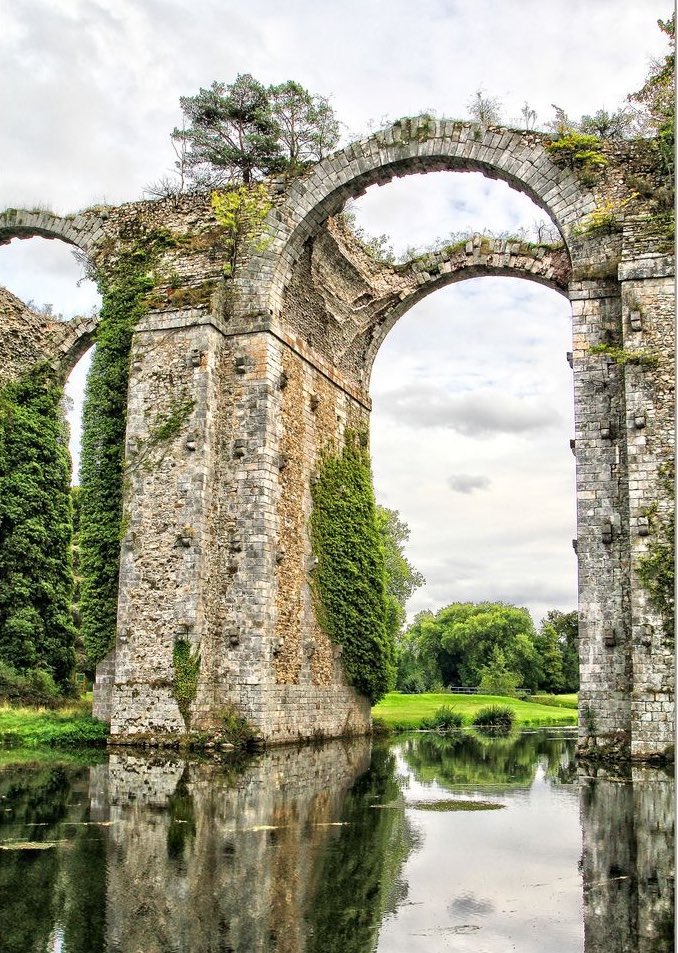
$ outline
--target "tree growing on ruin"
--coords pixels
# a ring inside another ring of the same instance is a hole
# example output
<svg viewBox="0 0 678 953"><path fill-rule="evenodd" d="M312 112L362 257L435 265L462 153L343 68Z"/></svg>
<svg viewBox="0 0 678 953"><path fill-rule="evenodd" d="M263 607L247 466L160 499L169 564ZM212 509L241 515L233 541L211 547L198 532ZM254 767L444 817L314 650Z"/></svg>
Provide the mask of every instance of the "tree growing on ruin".
<svg viewBox="0 0 678 953"><path fill-rule="evenodd" d="M265 87L247 73L238 75L233 83L226 85L216 81L207 89L201 88L195 96L180 97L180 104L185 117L184 127L172 131L172 139L178 144L183 142L187 145L186 164L189 176L196 187L212 188L235 182L249 184L259 176L281 170L283 153L278 140L278 129L272 115L269 97Z"/></svg>
<svg viewBox="0 0 678 953"><path fill-rule="evenodd" d="M178 159L173 179L160 181L161 194L172 195L179 188L216 188L235 183L248 185L263 176L283 171L297 172L308 164L324 157L339 141L339 124L328 98L311 93L295 81L265 87L249 74L239 74L231 85L215 82L207 89L202 89L194 96L180 97L180 103L184 117L182 128L175 128L171 135ZM158 195L158 183L147 190Z"/></svg>
<svg viewBox="0 0 678 953"><path fill-rule="evenodd" d="M648 76L642 88L626 97L630 102L638 105L647 122L651 133L655 135L661 160L667 175L673 178L675 166L675 112L676 108L675 83L675 12L667 21L657 20L659 26L669 39L670 49L663 59L653 62Z"/></svg>
<svg viewBox="0 0 678 953"><path fill-rule="evenodd" d="M339 139L339 123L328 99L319 95L313 95L299 84L291 80L282 84L269 87L268 92L272 116L276 127L278 143L284 151L287 165L293 171L323 158L335 147Z"/></svg>

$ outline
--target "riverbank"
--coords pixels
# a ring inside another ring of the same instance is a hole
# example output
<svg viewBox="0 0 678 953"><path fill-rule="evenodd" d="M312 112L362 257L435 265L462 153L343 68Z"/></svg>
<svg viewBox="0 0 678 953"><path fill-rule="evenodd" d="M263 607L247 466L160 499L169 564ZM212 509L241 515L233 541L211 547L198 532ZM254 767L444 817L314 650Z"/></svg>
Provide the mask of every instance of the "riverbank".
<svg viewBox="0 0 678 953"><path fill-rule="evenodd" d="M422 721L431 717L440 708L446 706L461 714L466 725L470 725L476 713L481 709L491 705L507 705L515 712L517 727L576 725L578 716L576 709L556 706L552 700L548 705L501 696L440 693L416 694L405 694L393 692L386 695L372 710L373 717L392 729L415 729L421 727ZM567 696L569 701L574 696Z"/></svg>
<svg viewBox="0 0 678 953"><path fill-rule="evenodd" d="M578 711L570 707L557 707L558 696L550 696L547 705L505 697L482 695L455 695L446 693L413 695L390 693L373 709L373 717L390 728L405 729L419 729L423 720L431 717L440 707L447 706L461 713L465 724L470 725L478 710L489 705L500 704L510 706L516 714L516 727L528 727L576 724ZM91 696L85 696L79 701L57 710L35 707L22 707L0 706L0 748L19 748L105 746L109 727L91 716ZM572 705L573 696L564 696L565 705Z"/></svg>
<svg viewBox="0 0 678 953"><path fill-rule="evenodd" d="M6 748L17 747L33 748L54 746L65 747L74 747L98 745L105 745L109 726L91 716L91 699L84 699L57 710L32 707L13 707L6 705L0 706L0 747Z"/></svg>

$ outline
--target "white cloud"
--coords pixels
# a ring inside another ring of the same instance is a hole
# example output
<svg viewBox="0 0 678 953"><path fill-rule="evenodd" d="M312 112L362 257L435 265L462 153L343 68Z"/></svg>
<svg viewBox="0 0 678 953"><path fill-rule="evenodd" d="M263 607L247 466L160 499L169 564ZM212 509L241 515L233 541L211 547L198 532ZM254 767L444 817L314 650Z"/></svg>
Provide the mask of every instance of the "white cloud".
<svg viewBox="0 0 678 953"><path fill-rule="evenodd" d="M385 393L383 396L383 413L396 419L400 424L418 428L440 428L454 431L470 437L485 438L493 434L523 434L547 429L557 425L560 418L556 411L537 400L531 401L514 397L493 390L477 391L463 395L447 395L425 385Z"/></svg>
<svg viewBox="0 0 678 953"><path fill-rule="evenodd" d="M469 474L457 474L448 478L448 486L455 492L467 495L471 494L478 490L488 489L492 481L486 476Z"/></svg>

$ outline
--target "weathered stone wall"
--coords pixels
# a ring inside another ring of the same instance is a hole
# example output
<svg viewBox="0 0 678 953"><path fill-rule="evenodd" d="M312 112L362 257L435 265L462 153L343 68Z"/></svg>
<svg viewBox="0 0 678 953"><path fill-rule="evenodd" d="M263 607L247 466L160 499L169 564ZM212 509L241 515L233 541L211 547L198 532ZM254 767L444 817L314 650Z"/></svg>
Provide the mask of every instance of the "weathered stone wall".
<svg viewBox="0 0 678 953"><path fill-rule="evenodd" d="M213 490L214 423L209 409L214 402L216 385L213 356L220 336L211 324L200 322L200 315L179 312L162 325L153 318L137 329L132 347L125 463L124 532L121 555L116 674L112 705L111 733L183 731L185 726L172 691L174 640L185 639L199 650L205 612L204 583ZM177 427L161 440L172 414L178 417Z"/></svg>
<svg viewBox="0 0 678 953"><path fill-rule="evenodd" d="M620 266L623 309L623 343L628 352L650 360L650 364L628 362L625 367L626 411L625 438L628 449L628 492L630 524L630 555L629 618L633 644L632 749L634 753L668 749L674 742L675 632L651 604L646 589L638 583L636 573L639 561L648 551L674 511L675 386L675 293L673 260L663 255L625 263Z"/></svg>

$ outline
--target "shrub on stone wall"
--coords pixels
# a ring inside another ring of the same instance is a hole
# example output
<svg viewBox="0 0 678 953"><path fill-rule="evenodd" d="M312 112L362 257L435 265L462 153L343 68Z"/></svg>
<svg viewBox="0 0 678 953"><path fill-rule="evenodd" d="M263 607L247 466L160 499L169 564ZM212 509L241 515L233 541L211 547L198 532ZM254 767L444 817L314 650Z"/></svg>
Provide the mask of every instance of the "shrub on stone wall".
<svg viewBox="0 0 678 953"><path fill-rule="evenodd" d="M196 696L200 667L200 655L198 651L193 651L191 643L183 639L179 639L174 643L173 652L173 675L172 692L187 727L190 725L190 706Z"/></svg>
<svg viewBox="0 0 678 953"><path fill-rule="evenodd" d="M342 452L337 455L326 455L322 462L318 480L313 489L313 510L311 524L313 551L318 561L312 579L319 623L335 643L342 647L342 662L348 681L374 704L390 689L394 676L394 643L387 622L388 602L386 592L384 557L376 515L369 456L364 435L348 431Z"/></svg>

